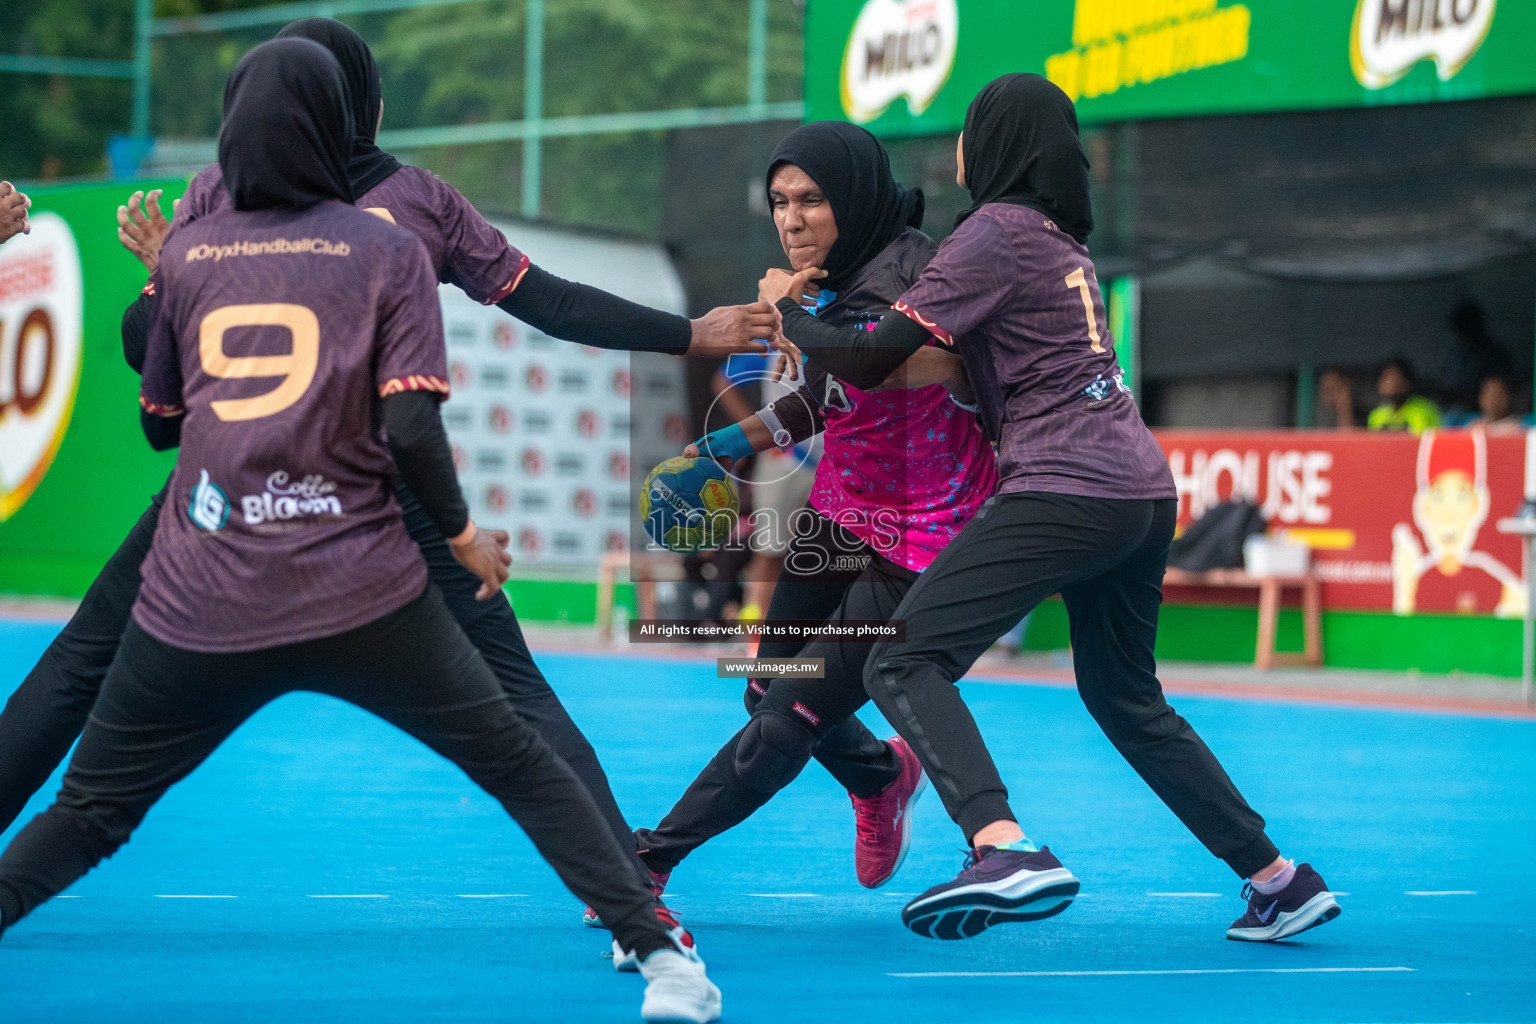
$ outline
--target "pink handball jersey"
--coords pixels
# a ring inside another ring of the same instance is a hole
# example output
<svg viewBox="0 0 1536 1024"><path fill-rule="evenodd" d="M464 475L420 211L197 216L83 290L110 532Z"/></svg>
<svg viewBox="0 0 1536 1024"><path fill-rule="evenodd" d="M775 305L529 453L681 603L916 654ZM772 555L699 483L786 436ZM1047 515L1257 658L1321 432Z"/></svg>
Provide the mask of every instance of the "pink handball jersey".
<svg viewBox="0 0 1536 1024"><path fill-rule="evenodd" d="M942 384L908 390L865 392L828 376L822 403L826 419L823 456L817 467L809 502L812 508L846 528L894 563L915 571L924 571L997 488L996 457L974 413L955 404Z"/></svg>

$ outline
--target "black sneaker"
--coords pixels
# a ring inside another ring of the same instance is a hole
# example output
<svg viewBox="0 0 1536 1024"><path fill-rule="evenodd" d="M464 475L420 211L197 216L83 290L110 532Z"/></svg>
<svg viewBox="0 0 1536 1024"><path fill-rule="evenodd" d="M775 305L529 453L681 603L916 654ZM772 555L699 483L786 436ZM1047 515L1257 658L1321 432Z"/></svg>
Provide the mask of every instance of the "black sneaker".
<svg viewBox="0 0 1536 1024"><path fill-rule="evenodd" d="M1279 893L1267 895L1259 892L1249 883L1244 885L1243 896L1248 900L1245 914L1228 929L1226 935L1228 939L1243 941L1278 941L1331 921L1341 913L1341 909L1321 877L1308 863L1297 865L1293 880Z"/></svg>
<svg viewBox="0 0 1536 1024"><path fill-rule="evenodd" d="M910 930L926 937L950 940L973 937L995 924L1038 920L1064 911L1079 890L1080 883L1047 848L1029 851L982 846L972 851L957 879L931 888L905 906L901 919Z"/></svg>

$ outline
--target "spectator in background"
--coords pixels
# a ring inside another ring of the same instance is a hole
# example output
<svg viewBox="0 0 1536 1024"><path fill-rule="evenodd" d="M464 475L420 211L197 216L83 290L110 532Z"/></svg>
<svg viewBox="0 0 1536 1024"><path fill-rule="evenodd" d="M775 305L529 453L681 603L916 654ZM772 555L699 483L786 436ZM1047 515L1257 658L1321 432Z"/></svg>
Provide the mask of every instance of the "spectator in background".
<svg viewBox="0 0 1536 1024"><path fill-rule="evenodd" d="M0 245L17 234L25 234L31 232L27 212L31 204L30 199L18 190L8 181L0 181Z"/></svg>
<svg viewBox="0 0 1536 1024"><path fill-rule="evenodd" d="M1489 376L1508 376L1513 372L1513 362L1509 354L1494 342L1488 330L1484 312L1476 303L1465 301L1457 305L1450 314L1447 322L1455 341L1443 364L1440 381L1442 402L1450 409L1472 410L1478 408L1480 386Z"/></svg>
<svg viewBox="0 0 1536 1024"><path fill-rule="evenodd" d="M1496 373L1488 375L1482 380L1478 395L1478 415L1469 422L1468 426L1480 426L1491 432L1512 432L1524 429L1527 420L1514 411L1514 385L1508 376Z"/></svg>
<svg viewBox="0 0 1536 1024"><path fill-rule="evenodd" d="M1435 403L1416 393L1416 378L1410 365L1402 357L1393 357L1384 364L1378 375L1377 388L1381 403L1368 415L1367 426L1371 431L1405 431L1418 435L1440 424L1440 413Z"/></svg>
<svg viewBox="0 0 1536 1024"><path fill-rule="evenodd" d="M1352 382L1347 370L1339 367L1330 367L1319 376L1317 386L1317 406L1315 421L1318 427L1344 430L1358 428L1362 423L1355 404Z"/></svg>

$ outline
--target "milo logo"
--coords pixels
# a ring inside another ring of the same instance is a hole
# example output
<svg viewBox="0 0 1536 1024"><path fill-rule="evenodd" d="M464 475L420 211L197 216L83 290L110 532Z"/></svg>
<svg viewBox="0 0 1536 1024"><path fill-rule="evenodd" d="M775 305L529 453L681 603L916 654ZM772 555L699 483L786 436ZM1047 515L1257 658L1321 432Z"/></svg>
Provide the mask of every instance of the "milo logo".
<svg viewBox="0 0 1536 1024"><path fill-rule="evenodd" d="M868 0L859 13L844 52L841 74L841 95L844 112L852 121L862 123L874 120L899 98L905 97L910 111L915 117L927 109L947 81L954 64L958 39L959 17L956 0Z"/></svg>
<svg viewBox="0 0 1536 1024"><path fill-rule="evenodd" d="M45 212L31 215L31 234L15 236L0 249L0 522L12 517L30 497L46 474L62 442L71 417L82 361L83 277L78 249L68 224L56 214Z"/></svg>
<svg viewBox="0 0 1536 1024"><path fill-rule="evenodd" d="M1356 79L1368 89L1381 89L1398 81L1419 61L1434 60L1439 80L1446 81L1458 74L1480 48L1490 29L1497 0L1357 0L1351 43L1351 61Z"/></svg>

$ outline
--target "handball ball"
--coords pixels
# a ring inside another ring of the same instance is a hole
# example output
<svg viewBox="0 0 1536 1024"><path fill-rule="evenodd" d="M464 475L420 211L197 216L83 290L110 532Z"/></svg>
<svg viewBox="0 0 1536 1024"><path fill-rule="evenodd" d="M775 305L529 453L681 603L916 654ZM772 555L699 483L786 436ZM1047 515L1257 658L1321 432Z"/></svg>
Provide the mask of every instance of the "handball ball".
<svg viewBox="0 0 1536 1024"><path fill-rule="evenodd" d="M669 458L655 467L644 481L640 496L640 513L649 536L659 545L674 552L689 553L715 549L725 542L736 526L740 505L737 483L713 459L680 457Z"/></svg>

